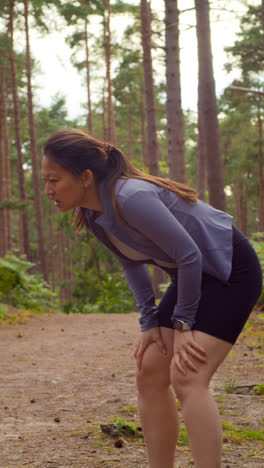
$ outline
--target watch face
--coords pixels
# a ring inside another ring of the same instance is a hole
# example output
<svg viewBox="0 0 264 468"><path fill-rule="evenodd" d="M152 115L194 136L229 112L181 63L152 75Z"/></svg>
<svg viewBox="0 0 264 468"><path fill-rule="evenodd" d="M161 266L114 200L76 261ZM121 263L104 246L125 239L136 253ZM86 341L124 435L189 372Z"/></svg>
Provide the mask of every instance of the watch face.
<svg viewBox="0 0 264 468"><path fill-rule="evenodd" d="M180 320L173 320L173 329L176 329L180 331L187 331L191 329L190 325Z"/></svg>
<svg viewBox="0 0 264 468"><path fill-rule="evenodd" d="M174 320L173 323L173 328L181 331L183 326L183 322L182 322L178 320Z"/></svg>

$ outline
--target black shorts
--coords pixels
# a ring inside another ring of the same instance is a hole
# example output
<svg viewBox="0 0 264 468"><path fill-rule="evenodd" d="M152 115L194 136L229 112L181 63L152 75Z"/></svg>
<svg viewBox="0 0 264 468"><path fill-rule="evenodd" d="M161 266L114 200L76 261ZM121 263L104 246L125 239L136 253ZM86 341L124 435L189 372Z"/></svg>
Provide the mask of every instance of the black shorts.
<svg viewBox="0 0 264 468"><path fill-rule="evenodd" d="M202 275L201 292L201 297L196 317L196 322L192 328L234 344L245 324L262 291L262 273L260 263L255 251L247 239L237 228L233 226L233 247L232 270L227 284L205 273ZM163 296L158 307L159 313L160 326L172 328L171 318L175 304L177 303L177 277L174 276L170 285Z"/></svg>

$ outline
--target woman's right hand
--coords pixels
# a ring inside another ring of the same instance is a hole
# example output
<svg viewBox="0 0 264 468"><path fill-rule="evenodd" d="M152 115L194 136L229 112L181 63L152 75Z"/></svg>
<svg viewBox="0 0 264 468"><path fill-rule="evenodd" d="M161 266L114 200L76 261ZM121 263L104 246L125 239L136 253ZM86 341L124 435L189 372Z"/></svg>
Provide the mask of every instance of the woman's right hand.
<svg viewBox="0 0 264 468"><path fill-rule="evenodd" d="M145 331L142 331L135 350L134 356L136 360L138 369L139 370L141 369L142 361L142 360L144 353L150 344L155 343L157 344L158 348L163 355L166 356L167 354L167 349L162 339L159 327L155 327Z"/></svg>

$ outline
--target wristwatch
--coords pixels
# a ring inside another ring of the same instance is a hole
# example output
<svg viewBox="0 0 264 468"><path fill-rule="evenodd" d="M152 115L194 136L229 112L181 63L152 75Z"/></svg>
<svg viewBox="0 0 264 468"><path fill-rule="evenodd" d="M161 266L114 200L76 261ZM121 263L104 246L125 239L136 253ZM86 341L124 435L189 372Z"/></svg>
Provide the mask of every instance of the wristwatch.
<svg viewBox="0 0 264 468"><path fill-rule="evenodd" d="M187 323L181 320L177 319L173 319L172 321L173 329L176 329L180 331L186 331L191 330L191 326Z"/></svg>

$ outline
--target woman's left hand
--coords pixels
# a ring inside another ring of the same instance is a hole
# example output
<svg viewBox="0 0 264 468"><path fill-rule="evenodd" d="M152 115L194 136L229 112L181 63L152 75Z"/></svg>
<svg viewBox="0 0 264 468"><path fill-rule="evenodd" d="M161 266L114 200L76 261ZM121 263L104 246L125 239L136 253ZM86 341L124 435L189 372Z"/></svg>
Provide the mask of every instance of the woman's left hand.
<svg viewBox="0 0 264 468"><path fill-rule="evenodd" d="M186 331L182 332L175 330L174 333L174 355L173 359L176 366L179 371L184 375L186 375L188 369L194 372L198 372L198 369L190 358L191 357L197 360L202 363L207 363L207 354L206 350L199 345L195 340L192 331Z"/></svg>

